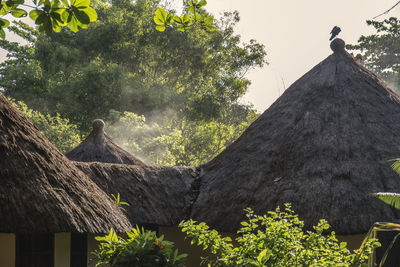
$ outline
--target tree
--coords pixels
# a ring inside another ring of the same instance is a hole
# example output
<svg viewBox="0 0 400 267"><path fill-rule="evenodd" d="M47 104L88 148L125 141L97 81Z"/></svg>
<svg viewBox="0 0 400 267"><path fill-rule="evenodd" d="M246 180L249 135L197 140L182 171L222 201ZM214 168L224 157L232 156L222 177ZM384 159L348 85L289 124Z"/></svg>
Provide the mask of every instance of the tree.
<svg viewBox="0 0 400 267"><path fill-rule="evenodd" d="M1 81L0 86L4 88L4 93L27 103L31 108L47 113L59 112L78 125L82 131L88 131L92 120L99 117L107 119L110 110L133 112L147 117L157 112L172 110L180 116L192 120L211 120L222 117L225 109L232 105L236 105L239 98L244 94L250 83L244 76L248 70L264 64L265 51L263 46L254 41L241 45L240 37L233 34L233 28L239 17L237 13L227 13L222 20L216 23L216 30L210 33L199 27L193 27L190 31L180 32L173 29L168 29L161 33L154 29L153 15L159 5L159 0L139 0L135 2L120 0L114 0L111 5L107 3L98 5L97 10L99 20L90 27L75 34L65 31L47 36L38 35L36 31L21 23L9 28L30 42L24 47L5 41L0 45L9 52L7 61L0 66Z"/></svg>
<svg viewBox="0 0 400 267"><path fill-rule="evenodd" d="M367 24L373 26L376 30L375 34L367 36L361 36L356 45L348 45L347 47L351 50L360 51L362 54L363 64L370 69L381 76L384 80L396 88L400 88L400 20L394 17L380 21L367 20Z"/></svg>
<svg viewBox="0 0 400 267"><path fill-rule="evenodd" d="M46 115L34 110L28 108L26 104L21 101L16 102L12 99L8 100L19 109L46 137L52 144L56 146L58 150L64 153L67 152L78 145L82 141L77 126L70 123L68 119L62 118L59 113L54 116Z"/></svg>

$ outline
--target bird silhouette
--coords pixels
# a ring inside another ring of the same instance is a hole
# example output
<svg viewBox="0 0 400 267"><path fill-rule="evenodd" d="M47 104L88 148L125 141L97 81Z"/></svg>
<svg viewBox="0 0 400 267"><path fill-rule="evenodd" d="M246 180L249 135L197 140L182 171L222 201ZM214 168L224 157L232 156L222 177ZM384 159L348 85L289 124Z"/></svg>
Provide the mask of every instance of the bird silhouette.
<svg viewBox="0 0 400 267"><path fill-rule="evenodd" d="M331 36L329 40L330 41L336 37L341 31L341 28L337 26L334 26L330 34L331 34Z"/></svg>

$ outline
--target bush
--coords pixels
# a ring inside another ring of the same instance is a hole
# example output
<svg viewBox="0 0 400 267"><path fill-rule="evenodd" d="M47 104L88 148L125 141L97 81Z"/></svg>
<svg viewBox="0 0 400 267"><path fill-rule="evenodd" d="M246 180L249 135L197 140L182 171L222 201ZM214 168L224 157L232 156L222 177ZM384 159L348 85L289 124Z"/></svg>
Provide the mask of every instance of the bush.
<svg viewBox="0 0 400 267"><path fill-rule="evenodd" d="M172 242L164 240L162 236L158 238L155 232L142 229L136 227L126 233L128 238L126 240L119 236L111 229L109 234L103 237L96 237L96 240L100 241L99 249L93 253L98 259L96 266L103 264L108 264L109 266L122 267L181 267L185 266L186 254L178 255L178 250L173 250L174 245Z"/></svg>
<svg viewBox="0 0 400 267"><path fill-rule="evenodd" d="M216 255L216 259L203 258L203 262L207 262L211 266L361 266L367 262L374 249L380 245L376 239L369 239L362 248L353 252L348 251L346 242L339 243L334 232L325 235L324 231L329 229L328 223L323 219L314 227L314 231L303 231L304 224L293 211L290 205L286 203L284 212L278 209L263 216L255 215L251 209L247 209L247 221L242 222L234 245L230 237L222 237L216 230L212 230L204 223L198 223L192 220L181 222L180 226L190 239L192 244L196 244L202 246L204 250L209 249L211 253Z"/></svg>

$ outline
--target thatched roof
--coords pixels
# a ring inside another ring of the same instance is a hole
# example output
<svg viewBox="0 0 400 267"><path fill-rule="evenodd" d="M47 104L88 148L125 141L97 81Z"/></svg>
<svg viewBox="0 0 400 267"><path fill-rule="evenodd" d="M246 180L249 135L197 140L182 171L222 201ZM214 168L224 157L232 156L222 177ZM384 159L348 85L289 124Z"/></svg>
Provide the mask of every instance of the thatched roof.
<svg viewBox="0 0 400 267"><path fill-rule="evenodd" d="M127 216L133 224L152 225L164 226L177 225L182 219L186 219L190 213L190 209L196 196L196 183L198 175L195 168L187 167L157 167L102 163L91 163L75 162L75 165L86 174L107 193L116 195L119 193L121 197L121 201L127 202L131 205L125 207Z"/></svg>
<svg viewBox="0 0 400 267"><path fill-rule="evenodd" d="M356 62L344 49L344 42L337 38L331 45L335 52L313 68L288 88L281 97L248 128L241 137L218 156L202 166L200 194L193 207L192 217L197 220L205 221L221 230L234 232L243 218L243 209L250 206L258 213L264 214L287 202L292 203L295 210L309 227L314 224L321 218L326 218L338 234L352 234L366 232L375 221L392 221L397 219L392 209L370 198L368 194L375 192L400 192L400 178L390 167L389 160L399 156L400 134L400 97L374 74Z"/></svg>
<svg viewBox="0 0 400 267"><path fill-rule="evenodd" d="M10 104L4 96L0 95L0 219L0 233L43 233L66 232L95 233L106 233L111 226L117 231L129 230L130 224L127 219L106 194L53 146L26 117Z"/></svg>
<svg viewBox="0 0 400 267"><path fill-rule="evenodd" d="M93 121L92 125L93 129L84 141L75 148L67 153L66 155L69 159L74 161L89 162L103 162L107 163L128 164L144 166L146 165L140 160L121 148L111 140L111 138L104 133L104 122L99 119Z"/></svg>

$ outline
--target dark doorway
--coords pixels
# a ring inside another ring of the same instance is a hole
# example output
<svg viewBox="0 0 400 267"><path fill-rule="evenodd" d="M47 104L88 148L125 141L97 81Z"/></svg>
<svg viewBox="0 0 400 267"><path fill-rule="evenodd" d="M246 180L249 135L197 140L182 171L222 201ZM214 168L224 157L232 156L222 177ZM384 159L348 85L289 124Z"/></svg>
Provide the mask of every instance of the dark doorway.
<svg viewBox="0 0 400 267"><path fill-rule="evenodd" d="M16 267L54 267L54 234L16 234Z"/></svg>
<svg viewBox="0 0 400 267"><path fill-rule="evenodd" d="M71 255L70 260L71 266L76 267L86 267L87 265L87 246L88 246L87 242L88 236L87 234L83 234L71 233Z"/></svg>

